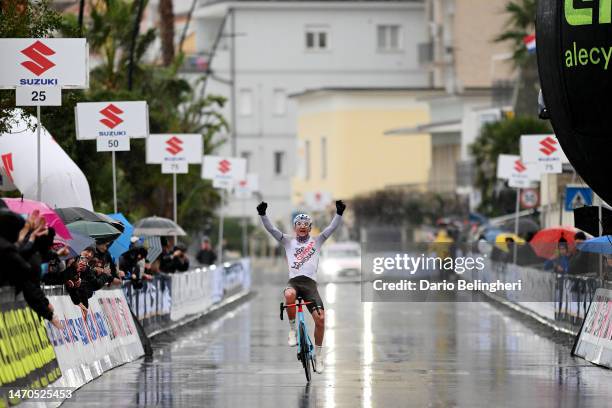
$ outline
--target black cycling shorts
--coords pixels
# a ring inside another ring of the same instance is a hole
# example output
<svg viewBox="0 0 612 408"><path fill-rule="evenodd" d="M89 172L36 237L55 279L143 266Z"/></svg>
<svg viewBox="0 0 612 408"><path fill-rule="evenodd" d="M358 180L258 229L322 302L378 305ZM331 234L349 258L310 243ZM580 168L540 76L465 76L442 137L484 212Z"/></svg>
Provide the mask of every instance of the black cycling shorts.
<svg viewBox="0 0 612 408"><path fill-rule="evenodd" d="M315 309L315 304L319 306L319 308L324 309L323 302L318 292L317 282L312 279L305 276L298 276L289 280L287 284L287 288L292 288L296 291L298 299L300 297L306 302L315 302L310 304L306 305L311 315Z"/></svg>

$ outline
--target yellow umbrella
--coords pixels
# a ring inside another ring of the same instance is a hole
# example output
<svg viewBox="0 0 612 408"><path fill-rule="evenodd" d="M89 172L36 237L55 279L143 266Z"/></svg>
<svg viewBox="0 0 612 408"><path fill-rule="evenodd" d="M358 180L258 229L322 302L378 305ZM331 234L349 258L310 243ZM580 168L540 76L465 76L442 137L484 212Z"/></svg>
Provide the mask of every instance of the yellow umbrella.
<svg viewBox="0 0 612 408"><path fill-rule="evenodd" d="M501 233L496 236L495 243L495 245L503 251L506 252L510 251L509 250L506 241L507 238L510 238L514 240L515 244L525 244L526 242L524 239L517 235L513 233Z"/></svg>

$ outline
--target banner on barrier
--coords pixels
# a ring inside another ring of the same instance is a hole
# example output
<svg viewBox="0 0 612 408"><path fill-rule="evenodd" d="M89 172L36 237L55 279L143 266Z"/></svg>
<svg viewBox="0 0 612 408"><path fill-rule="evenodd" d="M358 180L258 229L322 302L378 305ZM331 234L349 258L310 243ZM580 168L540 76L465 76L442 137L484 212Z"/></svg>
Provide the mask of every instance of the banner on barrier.
<svg viewBox="0 0 612 408"><path fill-rule="evenodd" d="M14 296L7 296L7 300L0 303L0 349L2 358L0 364L0 406L9 406L9 390L17 391L25 389L41 389L56 381L61 375L54 351L45 332L44 325L40 319L26 304L22 299L15 300ZM10 406L18 402L11 398Z"/></svg>
<svg viewBox="0 0 612 408"><path fill-rule="evenodd" d="M590 306L582 328L577 339L573 354L593 363L607 367L612 369L612 290L599 288L596 292L593 301Z"/></svg>
<svg viewBox="0 0 612 408"><path fill-rule="evenodd" d="M54 348L61 371L64 376L64 384L68 387L78 387L116 366L136 359L145 354L134 322L122 289L110 289L97 291L89 301L90 307L87 314L83 313L79 307L74 305L68 296L50 296L49 300L54 305L56 313L60 320L62 331L47 323L47 333Z"/></svg>

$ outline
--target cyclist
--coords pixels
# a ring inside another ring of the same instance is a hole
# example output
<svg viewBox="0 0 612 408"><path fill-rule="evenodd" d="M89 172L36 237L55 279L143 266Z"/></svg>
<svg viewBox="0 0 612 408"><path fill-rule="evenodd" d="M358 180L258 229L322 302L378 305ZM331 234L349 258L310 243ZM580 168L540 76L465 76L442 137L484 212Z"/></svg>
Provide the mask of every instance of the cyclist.
<svg viewBox="0 0 612 408"><path fill-rule="evenodd" d="M256 207L266 230L284 247L289 265L289 280L284 292L285 304L295 304L297 296L314 303L308 304L307 307L315 322L315 371L320 374L324 369L323 350L324 326L325 318L322 301L317 288L316 275L320 249L323 244L341 224L342 215L347 206L341 201L336 201L336 213L331 223L318 237L311 237L312 219L308 214L298 214L293 221L295 236L288 235L275 228L266 216L267 202L262 202ZM293 347L297 345L296 324L296 306L286 309L290 326L288 338L288 344Z"/></svg>

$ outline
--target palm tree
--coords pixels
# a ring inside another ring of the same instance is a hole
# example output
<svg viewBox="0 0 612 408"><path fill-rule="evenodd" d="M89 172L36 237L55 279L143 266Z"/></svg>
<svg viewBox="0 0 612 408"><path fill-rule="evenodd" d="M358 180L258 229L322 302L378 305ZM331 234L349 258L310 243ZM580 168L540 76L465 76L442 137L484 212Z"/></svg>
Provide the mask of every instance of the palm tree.
<svg viewBox="0 0 612 408"><path fill-rule="evenodd" d="M172 0L159 0L160 35L162 52L162 62L163 66L168 66L172 64L175 55L174 38L175 33L174 26L174 21L173 4Z"/></svg>
<svg viewBox="0 0 612 408"><path fill-rule="evenodd" d="M509 16L504 31L497 36L494 40L496 42L507 42L511 43L514 65L519 73L515 91L514 110L517 115L537 115L537 99L539 88L539 80L537 66L537 59L535 54L529 54L523 41L526 36L535 33L535 22L537 10L537 0L510 0L505 7L505 11Z"/></svg>

